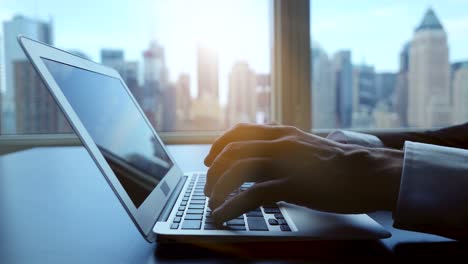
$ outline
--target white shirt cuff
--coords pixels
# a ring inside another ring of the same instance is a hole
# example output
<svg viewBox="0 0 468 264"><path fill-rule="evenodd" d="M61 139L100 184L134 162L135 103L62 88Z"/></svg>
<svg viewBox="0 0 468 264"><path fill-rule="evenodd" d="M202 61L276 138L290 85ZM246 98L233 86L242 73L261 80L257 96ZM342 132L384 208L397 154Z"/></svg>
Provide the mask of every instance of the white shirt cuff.
<svg viewBox="0 0 468 264"><path fill-rule="evenodd" d="M407 141L404 148L404 161L397 207L394 216L394 227L432 233L453 237L466 236L466 226L468 222L468 150L411 142Z"/></svg>
<svg viewBox="0 0 468 264"><path fill-rule="evenodd" d="M376 136L367 134L349 131L341 130L335 130L330 133L327 137L327 139L330 139L339 142L349 144L353 144L362 146L366 147L377 148L384 147L383 143Z"/></svg>

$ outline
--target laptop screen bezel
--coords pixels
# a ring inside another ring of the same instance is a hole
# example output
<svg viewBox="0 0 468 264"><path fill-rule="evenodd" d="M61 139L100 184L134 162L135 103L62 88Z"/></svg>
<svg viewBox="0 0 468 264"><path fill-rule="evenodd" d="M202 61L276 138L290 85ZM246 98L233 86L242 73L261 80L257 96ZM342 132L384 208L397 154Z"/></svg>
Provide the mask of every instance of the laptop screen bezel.
<svg viewBox="0 0 468 264"><path fill-rule="evenodd" d="M110 186L139 230L148 241L153 241L154 237L152 231L153 227L170 196L183 174L173 158L154 129L150 124L148 120L119 74L116 70L110 68L85 59L48 45L36 41L23 36L19 36L18 41L29 59L48 89L84 146L85 147ZM134 103L142 117L149 126L152 131L154 136L162 146L171 160L173 164L172 168L167 172L156 187L138 208L134 204L100 151L90 135L68 101L52 75L44 63L43 59L47 59L60 63L93 72L113 78L119 79L123 87L129 95L129 99ZM166 184L169 190L160 187Z"/></svg>

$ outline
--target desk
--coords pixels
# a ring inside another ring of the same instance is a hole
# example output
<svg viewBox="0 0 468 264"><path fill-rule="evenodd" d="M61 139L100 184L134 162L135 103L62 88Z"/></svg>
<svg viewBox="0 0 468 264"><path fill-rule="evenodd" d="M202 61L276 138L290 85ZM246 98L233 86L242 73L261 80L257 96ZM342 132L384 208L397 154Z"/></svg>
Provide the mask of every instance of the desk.
<svg viewBox="0 0 468 264"><path fill-rule="evenodd" d="M0 160L0 263L135 263L178 262L215 262L220 259L230 260L232 255L185 246L166 246L147 243L138 232L84 148L80 147L39 147L1 155ZM458 244L444 238L418 233L396 230L391 227L391 218L388 213L379 212L370 215L393 232L393 237L382 241L345 244L329 242L310 244L313 250L306 248L300 258L323 260L321 255L316 254L319 250L333 256L337 252L350 252L358 258L367 257L388 260L401 245L426 245L418 242L438 242L429 245L442 245L445 253L447 245L455 245L456 252L460 250ZM206 170L202 161L209 149L209 145L177 145L168 147L176 161L184 171L195 171ZM449 252L454 252L453 247L449 247ZM301 250L301 246L293 248Z"/></svg>

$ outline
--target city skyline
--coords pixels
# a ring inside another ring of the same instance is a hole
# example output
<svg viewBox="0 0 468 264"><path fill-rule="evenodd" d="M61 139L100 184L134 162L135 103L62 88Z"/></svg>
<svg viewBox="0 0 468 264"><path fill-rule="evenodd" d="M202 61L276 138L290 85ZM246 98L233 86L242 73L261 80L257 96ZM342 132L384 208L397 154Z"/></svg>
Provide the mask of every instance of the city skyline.
<svg viewBox="0 0 468 264"><path fill-rule="evenodd" d="M94 9L75 8L73 15L86 13L87 21L76 22L68 18L73 17L64 3L53 1L42 1L39 6L36 0L22 1L4 0L0 12L0 20L6 20L18 13L31 17L47 21L52 18L57 37L55 43L58 47L79 49L98 62L100 48L123 48L128 60L141 60L140 53L149 41L156 40L166 48L170 79L175 81L182 72L195 76L196 70L196 47L200 40L217 45L228 46L227 52L220 51L220 100L223 105L227 104L228 88L228 78L231 66L238 61L248 61L256 72L269 72L271 61L269 48L270 34L270 20L268 16L270 1L220 1L208 0L194 3L190 1L142 1L137 5L133 5L126 1L113 1L113 11L122 18L104 23L100 17L108 5L105 1L86 0L82 6L91 5ZM328 54L344 49L352 50L352 64L359 64L363 62L374 66L377 72L398 70L398 60L396 56L403 44L410 39L416 25L419 21L422 12L431 6L437 11L449 35L450 62L467 59L465 48L468 44L468 35L464 34L468 29L468 16L461 11L468 8L468 3L459 0L437 1L420 0L411 2L399 0L394 1L361 1L359 5L342 1L315 1L311 3L311 28L312 40L323 47ZM196 80L191 78L191 96L197 96ZM236 19L230 14L242 14L242 23L236 23ZM209 20L217 20L216 27L210 26ZM173 32L186 32L182 36ZM83 36L88 36L87 41L83 42ZM117 47L115 39L122 45ZM199 30L203 26L209 30ZM378 38L369 37L378 34ZM225 39L222 44L219 39ZM382 48L388 51L382 53ZM226 30L219 30L224 26ZM219 36L220 31L225 32Z"/></svg>
<svg viewBox="0 0 468 264"><path fill-rule="evenodd" d="M453 84L460 95L465 93L466 73L454 71L457 64L466 67L449 57L450 36L440 16L430 8L420 13L418 23L407 27L413 29L411 37L392 55L399 62L398 70L381 72L373 63L357 63L353 61L354 49L346 48L327 54L326 47L317 45L311 47L312 56L313 120L315 128L336 128L407 127L436 127L450 124L452 118ZM212 45L197 41L194 53L196 72L176 72L169 64L167 46L152 38L139 53L138 60L128 57L124 42L121 46L99 47L100 62L118 70L154 126L165 131L171 131L181 126L176 117L188 121L182 127L189 129L219 130L239 122L268 122L268 104L264 105L264 98L270 94L269 88L262 90L264 76L270 73L257 71L249 59L238 59L223 67L221 50ZM17 34L32 34L44 38L45 42L54 44L62 36L55 36L55 22L38 20L22 16L18 16L4 22L6 56L5 61L7 83L3 114L12 117L3 119L8 124L16 120L14 110L23 111L14 104L21 104L23 98L15 98L11 75L14 58L26 59L14 40ZM85 52L69 47L65 49L86 56ZM221 69L227 66L229 75L223 77ZM224 89L228 95L223 102L221 96ZM458 116L464 116L464 110L459 107L461 112ZM178 95L188 97L179 101ZM190 109L177 109L178 105ZM228 87L222 87L227 81Z"/></svg>

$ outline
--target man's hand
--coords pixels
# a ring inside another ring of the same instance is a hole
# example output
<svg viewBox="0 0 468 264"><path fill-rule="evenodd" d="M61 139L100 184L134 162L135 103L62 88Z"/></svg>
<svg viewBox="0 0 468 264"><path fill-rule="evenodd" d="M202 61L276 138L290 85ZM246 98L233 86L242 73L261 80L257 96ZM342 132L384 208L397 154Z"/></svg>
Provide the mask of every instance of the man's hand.
<svg viewBox="0 0 468 264"><path fill-rule="evenodd" d="M205 192L210 198L210 206L213 210L213 218L220 223L263 205L279 201L284 201L323 211L342 213L362 213L382 209L392 210L396 204L402 167L403 152L397 150L373 148L343 144L312 135L290 126L274 126L242 124L236 126L217 139L205 160L205 164L209 167ZM251 188L228 200L227 196L245 182L257 182Z"/></svg>

